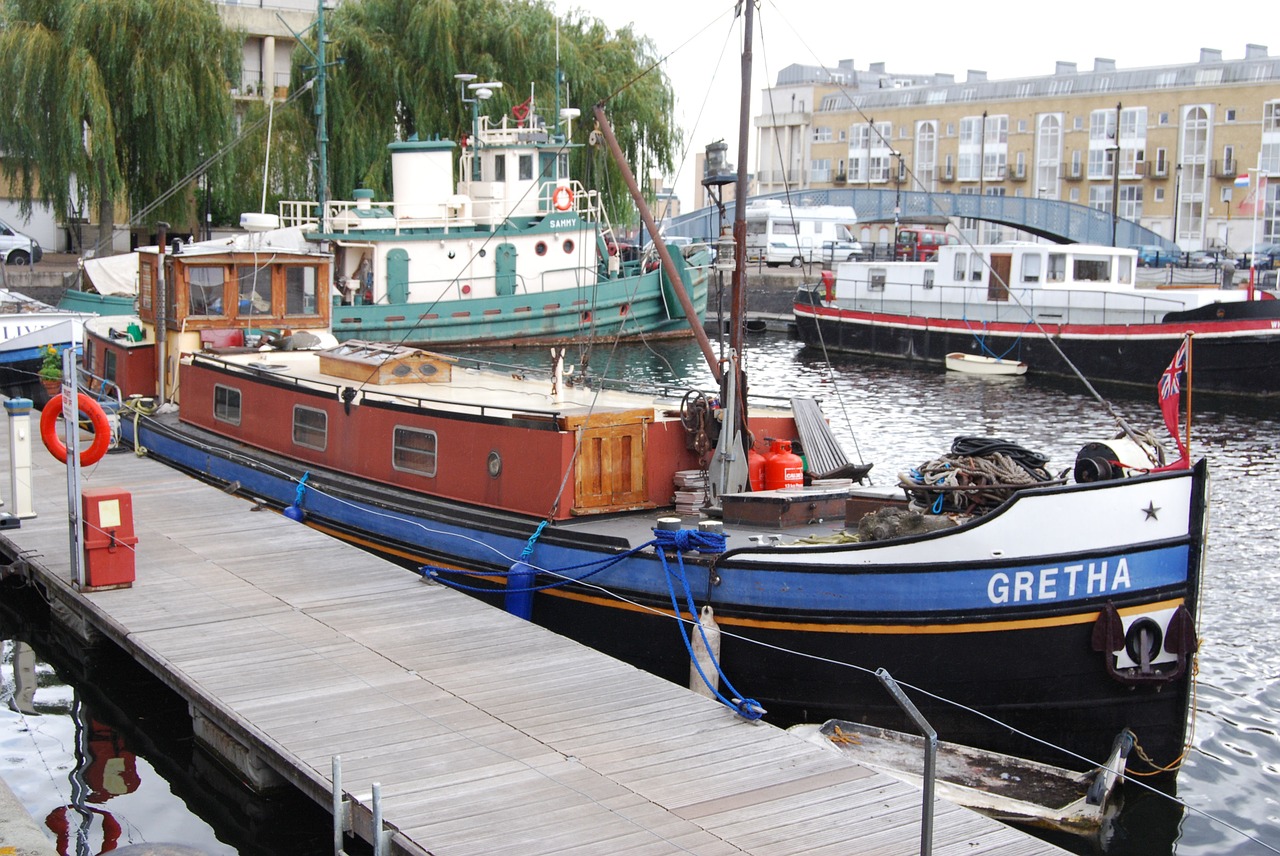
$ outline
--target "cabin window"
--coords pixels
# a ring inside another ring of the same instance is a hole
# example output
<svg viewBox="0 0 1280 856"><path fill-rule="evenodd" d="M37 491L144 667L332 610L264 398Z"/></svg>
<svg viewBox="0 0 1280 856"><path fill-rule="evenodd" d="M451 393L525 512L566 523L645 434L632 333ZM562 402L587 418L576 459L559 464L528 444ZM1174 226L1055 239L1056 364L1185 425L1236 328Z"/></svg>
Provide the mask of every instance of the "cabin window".
<svg viewBox="0 0 1280 856"><path fill-rule="evenodd" d="M518 156L519 180L524 181L533 181L533 156L529 154L522 154Z"/></svg>
<svg viewBox="0 0 1280 856"><path fill-rule="evenodd" d="M494 156L494 182L506 182L506 156L503 152Z"/></svg>
<svg viewBox="0 0 1280 856"><path fill-rule="evenodd" d="M571 239L566 239L563 243L563 250L567 255L573 252L575 248L575 242Z"/></svg>
<svg viewBox="0 0 1280 856"><path fill-rule="evenodd" d="M557 170L558 168L557 178L567 178L569 175L569 157L567 152L563 152L558 155L557 162Z"/></svg>
<svg viewBox="0 0 1280 856"><path fill-rule="evenodd" d="M241 424L241 395L240 390L215 383L214 394L214 417L216 421L237 425Z"/></svg>
<svg viewBox="0 0 1280 856"><path fill-rule="evenodd" d="M984 265L982 256L974 254L973 262L970 268L970 280L974 282L982 282Z"/></svg>
<svg viewBox="0 0 1280 856"><path fill-rule="evenodd" d="M1115 260L1117 268L1118 280L1120 283L1129 284L1133 282L1133 267L1131 258L1126 257L1119 257Z"/></svg>
<svg viewBox="0 0 1280 856"><path fill-rule="evenodd" d="M1087 282L1111 282L1111 258L1103 256L1076 256L1073 261L1073 276L1076 281Z"/></svg>
<svg viewBox="0 0 1280 856"><path fill-rule="evenodd" d="M293 442L297 445L320 451L325 451L327 447L327 411L296 405L293 409Z"/></svg>
<svg viewBox="0 0 1280 856"><path fill-rule="evenodd" d="M109 349L105 349L102 353L102 364L99 374L104 380L114 384L118 384L117 371L117 353L113 350Z"/></svg>
<svg viewBox="0 0 1280 856"><path fill-rule="evenodd" d="M253 315L268 315L272 314L273 300L272 275L271 268L266 265L245 265L237 267L239 311L240 316Z"/></svg>
<svg viewBox="0 0 1280 856"><path fill-rule="evenodd" d="M186 269L188 284L188 316L220 316L225 314L223 307L223 292L226 273L226 268L220 266L193 266Z"/></svg>
<svg viewBox="0 0 1280 856"><path fill-rule="evenodd" d="M924 290L929 290L933 288L935 284L935 272L932 268L924 271L923 286Z"/></svg>
<svg viewBox="0 0 1280 856"><path fill-rule="evenodd" d="M547 245L544 241L539 241L535 246L535 251L536 255L541 256L545 256L547 252Z"/></svg>
<svg viewBox="0 0 1280 856"><path fill-rule="evenodd" d="M1042 257L1037 254L1027 254L1022 257L1022 273L1021 278L1023 282L1039 282L1041 275Z"/></svg>
<svg viewBox="0 0 1280 856"><path fill-rule="evenodd" d="M140 266L139 277L139 296L140 308L149 313L152 307L154 280L154 265L148 260L143 260Z"/></svg>
<svg viewBox="0 0 1280 856"><path fill-rule="evenodd" d="M317 315L318 309L316 287L317 271L313 266L289 266L284 268L285 282L286 315Z"/></svg>
<svg viewBox="0 0 1280 856"><path fill-rule="evenodd" d="M884 268L871 268L869 271L868 290L884 292L887 276L887 270Z"/></svg>
<svg viewBox="0 0 1280 856"><path fill-rule="evenodd" d="M393 468L397 470L432 477L436 476L437 452L437 432L398 426L394 428L393 441Z"/></svg>
<svg viewBox="0 0 1280 856"><path fill-rule="evenodd" d="M963 282L966 277L966 271L968 255L963 253L956 253L955 257L954 274L954 279L958 282Z"/></svg>
<svg viewBox="0 0 1280 856"><path fill-rule="evenodd" d="M1065 281L1066 275L1066 255L1061 253L1050 253L1048 256L1048 266L1047 270L1046 281L1051 282L1061 282Z"/></svg>

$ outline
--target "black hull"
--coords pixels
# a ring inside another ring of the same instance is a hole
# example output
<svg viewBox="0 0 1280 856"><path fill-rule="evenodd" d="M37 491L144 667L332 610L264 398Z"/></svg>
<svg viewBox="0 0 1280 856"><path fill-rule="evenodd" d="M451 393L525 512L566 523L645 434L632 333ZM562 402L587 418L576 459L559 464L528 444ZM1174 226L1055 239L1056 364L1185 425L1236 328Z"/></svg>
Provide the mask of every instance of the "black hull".
<svg viewBox="0 0 1280 856"><path fill-rule="evenodd" d="M1051 342L1032 326L1015 330L967 329L925 323L921 320L861 313L822 312L817 316L804 304L798 304L795 319L798 335L806 345L830 351L904 359L942 366L947 353L954 352L991 355L1027 363L1029 374L1074 378L1075 374L1057 349L1089 380L1153 389L1177 350L1184 333L1176 324L1161 325L1158 332L1142 332L1134 328L1110 330L1094 327L1066 335L1054 335ZM1192 368L1194 392L1254 397L1280 396L1280 326L1269 332L1214 332L1204 319L1187 318L1187 329L1195 331ZM1255 304L1274 314L1274 300ZM981 346L976 333L982 333Z"/></svg>

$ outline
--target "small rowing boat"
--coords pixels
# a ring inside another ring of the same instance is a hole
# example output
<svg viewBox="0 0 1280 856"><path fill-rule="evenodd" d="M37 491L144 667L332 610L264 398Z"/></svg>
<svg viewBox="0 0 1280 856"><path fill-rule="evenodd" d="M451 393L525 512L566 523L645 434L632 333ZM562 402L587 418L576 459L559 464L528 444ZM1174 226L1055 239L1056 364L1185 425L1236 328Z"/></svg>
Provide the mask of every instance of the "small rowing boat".
<svg viewBox="0 0 1280 856"><path fill-rule="evenodd" d="M1024 362L959 352L951 352L946 355L945 362L947 370L969 374L1003 376L1024 375L1027 371L1028 365Z"/></svg>

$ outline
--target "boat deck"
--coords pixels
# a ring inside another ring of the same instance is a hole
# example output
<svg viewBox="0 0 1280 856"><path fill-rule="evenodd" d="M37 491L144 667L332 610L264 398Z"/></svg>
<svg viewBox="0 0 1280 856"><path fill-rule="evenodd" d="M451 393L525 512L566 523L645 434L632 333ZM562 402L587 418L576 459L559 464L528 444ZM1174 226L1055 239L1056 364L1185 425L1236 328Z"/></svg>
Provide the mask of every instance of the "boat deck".
<svg viewBox="0 0 1280 856"><path fill-rule="evenodd" d="M920 794L908 786L849 763L772 726L744 721L707 699L595 652L268 511L129 452L112 453L84 473L82 488L120 488L131 495L137 544L132 588L83 592L65 582L69 577L65 470L37 443L32 451L35 516L0 534L0 542L20 569L44 585L61 613L120 646L189 701L206 734L264 780L287 782L329 807L332 757L339 754L356 833L370 840L372 786L380 782L382 818L392 832L390 852L441 855L514 853L882 854L919 852ZM962 808L938 804L933 838L935 853L1028 855L1062 851Z"/></svg>

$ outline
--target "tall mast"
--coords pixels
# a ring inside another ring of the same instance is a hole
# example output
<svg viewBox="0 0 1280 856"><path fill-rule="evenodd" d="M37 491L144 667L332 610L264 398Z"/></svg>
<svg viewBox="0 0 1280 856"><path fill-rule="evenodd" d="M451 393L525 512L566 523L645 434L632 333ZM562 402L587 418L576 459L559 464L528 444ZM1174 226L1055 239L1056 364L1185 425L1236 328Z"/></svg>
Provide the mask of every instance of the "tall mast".
<svg viewBox="0 0 1280 856"><path fill-rule="evenodd" d="M752 44L754 0L748 0L745 4L743 47L741 62L741 82L738 163L738 172L735 187L735 209L733 236L736 247L735 266L731 279L730 346L740 357L743 352L743 336L745 324L745 277L746 255L745 249L746 227L745 213L748 194L747 167L749 137L752 64ZM740 398L745 399L745 394L739 385Z"/></svg>
<svg viewBox="0 0 1280 856"><path fill-rule="evenodd" d="M323 224L327 202L327 181L328 177L327 162L326 93L326 36L324 22L324 0L317 0L317 91L315 113L317 120L317 143L318 165L317 190L318 214Z"/></svg>

